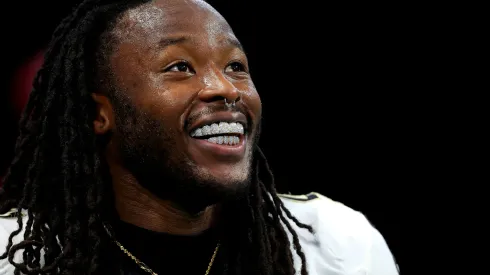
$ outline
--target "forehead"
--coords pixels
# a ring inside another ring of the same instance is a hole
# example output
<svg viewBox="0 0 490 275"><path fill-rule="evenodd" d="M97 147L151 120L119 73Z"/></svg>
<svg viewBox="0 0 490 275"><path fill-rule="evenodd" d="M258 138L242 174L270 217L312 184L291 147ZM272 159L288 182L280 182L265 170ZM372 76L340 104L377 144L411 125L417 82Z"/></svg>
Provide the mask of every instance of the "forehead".
<svg viewBox="0 0 490 275"><path fill-rule="evenodd" d="M224 18L208 4L202 1L170 0L164 1L155 1L139 6L124 13L116 26L114 30L116 36L124 41L133 40L141 42L145 41L149 46L158 44L163 38L174 37L185 37L200 43L204 37L206 44L216 43L222 40L236 39L230 27Z"/></svg>

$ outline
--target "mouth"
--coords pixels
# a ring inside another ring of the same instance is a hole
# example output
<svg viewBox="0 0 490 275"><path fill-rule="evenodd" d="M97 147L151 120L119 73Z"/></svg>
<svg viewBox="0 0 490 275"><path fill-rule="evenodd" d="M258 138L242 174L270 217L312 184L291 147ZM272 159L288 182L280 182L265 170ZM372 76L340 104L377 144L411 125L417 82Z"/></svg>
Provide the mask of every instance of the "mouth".
<svg viewBox="0 0 490 275"><path fill-rule="evenodd" d="M201 150L206 151L215 155L241 157L244 155L245 149L247 128L246 119L244 115L240 113L219 113L202 119L191 127L190 128L189 135Z"/></svg>
<svg viewBox="0 0 490 275"><path fill-rule="evenodd" d="M192 131L190 135L192 138L204 140L215 144L233 146L238 145L244 136L244 126L239 122L227 122L221 121L202 126Z"/></svg>

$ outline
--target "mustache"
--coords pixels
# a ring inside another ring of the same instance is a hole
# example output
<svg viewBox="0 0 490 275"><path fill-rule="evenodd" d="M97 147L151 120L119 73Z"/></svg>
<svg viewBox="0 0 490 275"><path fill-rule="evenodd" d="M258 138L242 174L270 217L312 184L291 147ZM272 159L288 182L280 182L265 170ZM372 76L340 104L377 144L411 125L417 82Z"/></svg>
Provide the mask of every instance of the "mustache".
<svg viewBox="0 0 490 275"><path fill-rule="evenodd" d="M252 118L249 113L246 109L242 104L237 103L236 105L229 107L222 104L211 104L200 110L192 113L188 117L186 122L186 126L192 124L203 116L211 115L215 113L221 112L240 113L246 116L248 126L251 127L254 125L254 121L252 121Z"/></svg>

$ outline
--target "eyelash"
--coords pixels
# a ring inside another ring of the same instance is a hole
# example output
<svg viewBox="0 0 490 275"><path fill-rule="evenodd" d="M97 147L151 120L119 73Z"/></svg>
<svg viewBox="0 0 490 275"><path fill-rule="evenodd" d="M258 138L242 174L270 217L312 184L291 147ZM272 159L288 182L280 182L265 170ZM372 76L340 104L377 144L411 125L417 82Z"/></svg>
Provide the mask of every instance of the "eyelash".
<svg viewBox="0 0 490 275"><path fill-rule="evenodd" d="M240 69L239 68L239 72L246 72L246 68L244 64L238 61L232 61L234 62L230 62L225 68L225 70L228 66L235 65L239 65Z"/></svg>
<svg viewBox="0 0 490 275"><path fill-rule="evenodd" d="M164 72L168 72L172 70L171 69L180 65L184 65L187 66L187 67L190 71L195 73L192 67L189 63L190 62L185 61L181 60L183 61L179 61L173 64L165 69Z"/></svg>
<svg viewBox="0 0 490 275"><path fill-rule="evenodd" d="M191 72L195 73L195 72L191 65L186 61L180 61L176 63L175 63L164 70L164 72L168 72L177 67L180 65L185 65ZM233 71L236 72L246 72L246 68L244 64L238 61L232 61L234 62L230 62L225 68L225 70L230 66L234 65L238 65L239 66L238 71ZM181 71L179 70L178 70L179 72Z"/></svg>

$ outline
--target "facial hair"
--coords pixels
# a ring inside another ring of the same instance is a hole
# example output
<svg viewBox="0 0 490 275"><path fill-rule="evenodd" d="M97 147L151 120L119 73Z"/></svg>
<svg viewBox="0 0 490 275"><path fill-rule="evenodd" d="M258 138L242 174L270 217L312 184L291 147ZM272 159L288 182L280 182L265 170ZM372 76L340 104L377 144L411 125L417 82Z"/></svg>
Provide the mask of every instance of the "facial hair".
<svg viewBox="0 0 490 275"><path fill-rule="evenodd" d="M176 144L177 132L170 127L166 126L164 119L158 119L134 105L129 98L118 92L112 99L116 120L116 130L113 136L120 157L123 165L137 180L140 185L158 197L164 200L169 200L179 207L191 213L196 213L203 210L207 206L222 202L237 200L247 194L251 178L251 168L252 156L248 157L247 178L231 182L227 179L217 179L204 174L183 152L178 150ZM252 142L255 146L257 135Z"/></svg>

